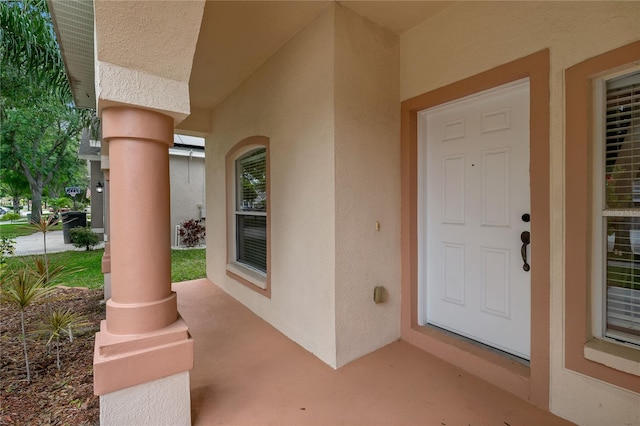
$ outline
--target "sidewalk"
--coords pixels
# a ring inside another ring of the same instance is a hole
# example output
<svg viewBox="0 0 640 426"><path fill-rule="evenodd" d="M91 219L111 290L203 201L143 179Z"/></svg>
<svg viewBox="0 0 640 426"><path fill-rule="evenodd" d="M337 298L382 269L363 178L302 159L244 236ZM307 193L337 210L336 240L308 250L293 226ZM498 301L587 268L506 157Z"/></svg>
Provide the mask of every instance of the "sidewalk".
<svg viewBox="0 0 640 426"><path fill-rule="evenodd" d="M42 232L37 232L31 235L16 237L15 240L16 242L14 255L17 256L41 254L44 253L44 241ZM46 234L47 253L51 253L67 251L84 251L84 248L77 248L70 244L64 244L63 231L53 231ZM104 248L104 241L94 248L99 249Z"/></svg>

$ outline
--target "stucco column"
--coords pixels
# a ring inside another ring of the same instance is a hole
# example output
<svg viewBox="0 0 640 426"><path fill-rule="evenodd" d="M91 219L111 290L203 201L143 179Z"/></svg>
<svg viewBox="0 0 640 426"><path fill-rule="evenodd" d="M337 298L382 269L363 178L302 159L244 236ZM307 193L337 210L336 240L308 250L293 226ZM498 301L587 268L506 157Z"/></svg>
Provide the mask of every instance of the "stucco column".
<svg viewBox="0 0 640 426"><path fill-rule="evenodd" d="M142 333L160 329L176 321L177 317L176 296L171 290L170 235L167 231L170 221L169 155L167 150L173 143L173 119L165 115L141 109L126 107L104 109L102 116L103 138L109 142L110 172L110 238L112 297L107 303L107 330L114 334L127 334Z"/></svg>
<svg viewBox="0 0 640 426"><path fill-rule="evenodd" d="M111 297L106 304L106 318L97 334L94 358L94 389L97 394L102 395L187 371L193 366L193 343L186 324L178 315L176 296L171 290L170 234L168 230L170 216L169 187L169 147L173 142L173 118L159 113L134 107L113 107L102 110L103 139L109 144L109 169L108 260L111 277Z"/></svg>

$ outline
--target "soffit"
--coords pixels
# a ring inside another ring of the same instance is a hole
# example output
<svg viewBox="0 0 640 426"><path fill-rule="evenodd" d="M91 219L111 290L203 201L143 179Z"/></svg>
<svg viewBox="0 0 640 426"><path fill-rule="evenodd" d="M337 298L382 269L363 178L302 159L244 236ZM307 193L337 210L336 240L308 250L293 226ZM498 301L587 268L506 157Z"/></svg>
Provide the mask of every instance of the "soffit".
<svg viewBox="0 0 640 426"><path fill-rule="evenodd" d="M320 13L332 1L207 1L202 12L202 7L191 1L118 1L96 0L95 7L98 52L97 59L124 67L179 81L189 81L192 110L211 110L232 92L285 43ZM48 0L77 106L95 108L93 23L94 19L93 2L89 0ZM368 1L348 0L340 2L355 12L400 35L437 14L454 2L420 1ZM200 33L193 31L197 24Z"/></svg>
<svg viewBox="0 0 640 426"><path fill-rule="evenodd" d="M94 77L94 48L93 3L89 1L48 0L48 4L63 58L68 79L76 105L81 108L96 108Z"/></svg>

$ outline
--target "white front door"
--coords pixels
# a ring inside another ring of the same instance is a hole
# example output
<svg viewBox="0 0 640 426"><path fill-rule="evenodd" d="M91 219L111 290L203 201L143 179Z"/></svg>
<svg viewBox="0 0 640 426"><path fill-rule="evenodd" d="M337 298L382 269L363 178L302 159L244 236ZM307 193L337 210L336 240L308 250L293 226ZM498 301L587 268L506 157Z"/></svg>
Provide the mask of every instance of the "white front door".
<svg viewBox="0 0 640 426"><path fill-rule="evenodd" d="M529 153L529 83L527 79L420 112L419 172L419 189L420 323L434 325L526 359L530 359L530 273L527 265L533 268L530 245L523 246L522 233L531 231L527 216L530 212Z"/></svg>

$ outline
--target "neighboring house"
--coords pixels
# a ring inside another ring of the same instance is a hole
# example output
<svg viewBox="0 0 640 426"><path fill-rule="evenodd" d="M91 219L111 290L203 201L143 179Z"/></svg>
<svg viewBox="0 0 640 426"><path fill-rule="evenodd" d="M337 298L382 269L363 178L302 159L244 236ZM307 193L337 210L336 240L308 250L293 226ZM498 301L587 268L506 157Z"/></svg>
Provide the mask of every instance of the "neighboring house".
<svg viewBox="0 0 640 426"><path fill-rule="evenodd" d="M68 1L49 0L77 103L99 109L109 156L112 212L110 234L114 298L107 303L107 319L97 336L94 383L105 415L122 423L129 419L122 407L151 388L172 391L169 412L188 413L189 370L193 359L193 342L177 312L168 277L169 240L153 236L154 227L169 226L169 162L167 150L174 130L206 137L207 277L326 364L338 368L399 338L562 417L581 424L638 424L640 392L640 341L633 297L635 266L630 240L639 208L632 203L639 155L621 148L637 141L638 105L623 99L637 99L640 56L640 3L636 2L121 2L98 1L70 9ZM131 218L121 209L131 197L142 197L146 207ZM374 287L386 287L386 303L373 304ZM616 235L610 252L604 236ZM140 182L131 187L116 174ZM95 39L95 50L81 50Z"/></svg>
<svg viewBox="0 0 640 426"><path fill-rule="evenodd" d="M205 198L204 177L204 138L175 134L174 139L174 145L169 149L170 161L171 205L171 218L169 230L174 247L181 245L178 232L179 225L188 219L205 220L204 202ZM105 180L101 168L100 141L90 140L87 131L82 135L79 151L79 158L89 161L90 178L92 230L100 235L104 234L104 202Z"/></svg>
<svg viewBox="0 0 640 426"><path fill-rule="evenodd" d="M172 234L172 245L177 246L182 244L176 230L184 221L192 219L199 220L205 220L205 163L204 138L175 134L174 139L174 146L169 149L170 161L170 172L171 212L170 227Z"/></svg>
<svg viewBox="0 0 640 426"><path fill-rule="evenodd" d="M90 132L86 128L82 133L78 153L79 158L87 161L89 173L90 202L91 224L91 228L93 232L100 235L101 240L104 236L105 231L104 226L104 197L102 192L104 189L104 177L101 166L100 141L91 138Z"/></svg>

